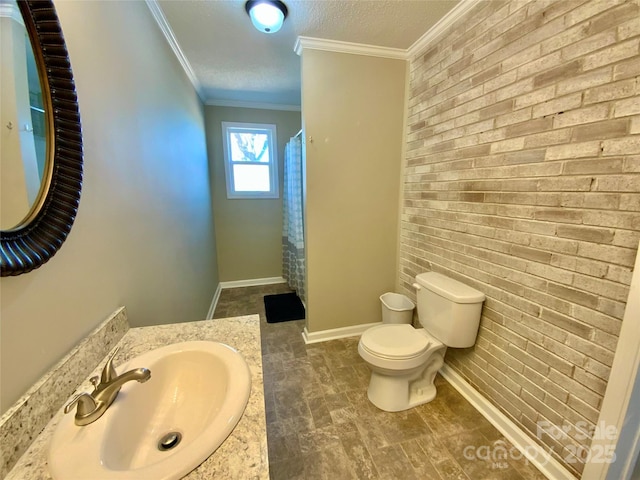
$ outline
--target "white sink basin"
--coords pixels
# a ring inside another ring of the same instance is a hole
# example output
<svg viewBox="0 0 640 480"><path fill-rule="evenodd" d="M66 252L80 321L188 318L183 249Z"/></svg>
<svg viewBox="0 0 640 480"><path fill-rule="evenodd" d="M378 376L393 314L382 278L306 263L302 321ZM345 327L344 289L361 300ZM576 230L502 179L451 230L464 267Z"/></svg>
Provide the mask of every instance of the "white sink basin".
<svg viewBox="0 0 640 480"><path fill-rule="evenodd" d="M98 480L102 479L163 480L179 479L202 463L222 444L241 418L247 403L251 386L250 371L243 357L231 347L217 342L194 341L174 344L145 353L116 368L119 374L137 367L149 368L152 377L146 383L130 382L124 384L117 398L100 419L84 427L75 426L73 412L64 416L54 432L48 455L49 470L56 480ZM166 450L159 449L159 442L164 441L165 447L171 447L174 433L181 435L180 443Z"/></svg>

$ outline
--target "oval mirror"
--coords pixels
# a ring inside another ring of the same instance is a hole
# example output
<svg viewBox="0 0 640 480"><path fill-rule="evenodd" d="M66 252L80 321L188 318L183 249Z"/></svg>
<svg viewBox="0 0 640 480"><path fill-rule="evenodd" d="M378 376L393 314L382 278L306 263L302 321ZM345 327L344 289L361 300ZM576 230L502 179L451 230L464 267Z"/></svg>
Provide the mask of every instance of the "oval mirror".
<svg viewBox="0 0 640 480"><path fill-rule="evenodd" d="M12 230L26 223L32 211L37 211L38 205L49 182L50 172L50 163L46 161L47 116L44 107L42 91L35 57L28 34L16 1L7 2L3 1L0 13L0 57L2 61L2 69L0 73L0 125L5 126L1 131L0 154L1 167L0 184L0 230Z"/></svg>
<svg viewBox="0 0 640 480"><path fill-rule="evenodd" d="M50 0L0 0L0 23L2 71L0 87L1 92L0 209L0 272L2 276L19 275L39 267L54 255L67 237L76 215L81 191L83 154L80 118L74 81L63 35L53 4Z"/></svg>

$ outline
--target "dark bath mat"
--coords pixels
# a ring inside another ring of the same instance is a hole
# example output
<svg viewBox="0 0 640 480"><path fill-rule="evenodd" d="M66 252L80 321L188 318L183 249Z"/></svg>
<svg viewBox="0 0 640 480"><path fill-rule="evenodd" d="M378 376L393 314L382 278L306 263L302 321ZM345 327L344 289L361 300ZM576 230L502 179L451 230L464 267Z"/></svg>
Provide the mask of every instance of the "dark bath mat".
<svg viewBox="0 0 640 480"><path fill-rule="evenodd" d="M296 293L284 293L286 294L265 295L264 299L267 322L270 323L274 323L304 319L305 317L305 310L303 305Z"/></svg>

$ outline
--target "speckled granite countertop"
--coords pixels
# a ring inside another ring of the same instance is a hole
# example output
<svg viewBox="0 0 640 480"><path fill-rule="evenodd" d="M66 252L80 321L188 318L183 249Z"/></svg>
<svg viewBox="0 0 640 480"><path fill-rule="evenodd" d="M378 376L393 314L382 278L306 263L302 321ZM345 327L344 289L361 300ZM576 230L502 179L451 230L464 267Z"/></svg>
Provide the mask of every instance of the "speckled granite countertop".
<svg viewBox="0 0 640 480"><path fill-rule="evenodd" d="M217 341L230 345L241 353L250 367L252 378L251 394L243 416L228 438L208 459L184 478L188 480L221 479L269 479L262 369L262 363L259 318L258 314L239 317L129 329L119 343L120 349L115 359L116 366L147 351L170 344L186 341L200 340ZM47 468L46 453L51 436L63 413L59 411L9 473L5 480L47 480L52 478ZM76 391L88 391L92 388L87 378ZM104 363L103 360L91 375L98 375Z"/></svg>

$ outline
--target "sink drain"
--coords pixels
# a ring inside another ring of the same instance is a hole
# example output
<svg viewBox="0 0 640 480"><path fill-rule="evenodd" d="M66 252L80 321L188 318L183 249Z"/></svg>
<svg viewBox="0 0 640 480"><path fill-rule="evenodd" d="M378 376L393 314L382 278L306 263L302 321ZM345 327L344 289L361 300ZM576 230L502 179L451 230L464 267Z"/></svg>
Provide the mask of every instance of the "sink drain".
<svg viewBox="0 0 640 480"><path fill-rule="evenodd" d="M182 439L182 434L179 432L169 432L161 437L158 442L157 446L160 451L167 451L172 449L180 443Z"/></svg>

